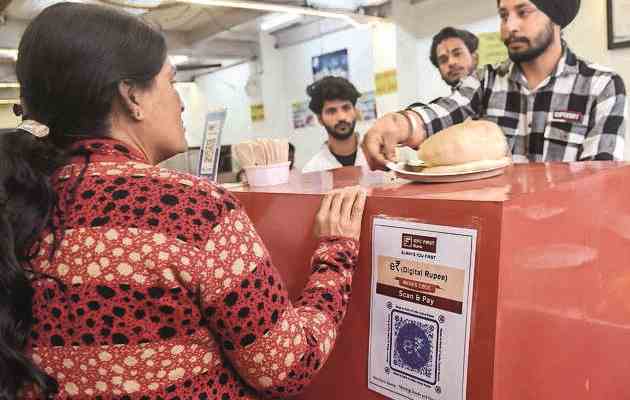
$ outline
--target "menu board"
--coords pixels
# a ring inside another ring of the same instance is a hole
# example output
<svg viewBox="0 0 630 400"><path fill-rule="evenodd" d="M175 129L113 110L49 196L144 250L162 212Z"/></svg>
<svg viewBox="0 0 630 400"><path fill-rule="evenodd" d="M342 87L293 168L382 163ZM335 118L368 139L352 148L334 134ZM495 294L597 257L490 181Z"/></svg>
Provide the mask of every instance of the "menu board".
<svg viewBox="0 0 630 400"><path fill-rule="evenodd" d="M376 95L379 96L395 93L398 91L397 73L397 69L390 69L385 71L379 72L375 74L375 79Z"/></svg>
<svg viewBox="0 0 630 400"><path fill-rule="evenodd" d="M315 115L308 107L308 101L296 101L291 104L291 113L292 125L295 130L300 129L306 128L312 126L316 126L317 117Z"/></svg>
<svg viewBox="0 0 630 400"><path fill-rule="evenodd" d="M608 48L611 49L630 47L630 0L607 0L607 14L608 36Z"/></svg>
<svg viewBox="0 0 630 400"><path fill-rule="evenodd" d="M218 165L220 153L221 135L225 121L226 115L226 109L209 112L206 117L206 122L202 140L202 144L199 155L199 162L198 175L206 177L212 180L216 180L218 173Z"/></svg>
<svg viewBox="0 0 630 400"><path fill-rule="evenodd" d="M340 50L312 57L312 69L314 82L328 76L342 77L349 80L349 74L348 49L342 49Z"/></svg>
<svg viewBox="0 0 630 400"><path fill-rule="evenodd" d="M362 121L367 121L376 120L378 116L377 111L375 95L375 91L370 91L362 94L362 95L358 100L357 98L356 108L358 111L359 117L358 119Z"/></svg>
<svg viewBox="0 0 630 400"><path fill-rule="evenodd" d="M264 108L264 104L254 104L250 106L250 110L251 120L253 123L257 122L264 121L265 117Z"/></svg>
<svg viewBox="0 0 630 400"><path fill-rule="evenodd" d="M462 400L466 398L466 386L472 297L477 231L472 229L425 224L383 217L374 217L372 236L372 272L370 329L368 367L368 388L392 399L453 400Z"/></svg>

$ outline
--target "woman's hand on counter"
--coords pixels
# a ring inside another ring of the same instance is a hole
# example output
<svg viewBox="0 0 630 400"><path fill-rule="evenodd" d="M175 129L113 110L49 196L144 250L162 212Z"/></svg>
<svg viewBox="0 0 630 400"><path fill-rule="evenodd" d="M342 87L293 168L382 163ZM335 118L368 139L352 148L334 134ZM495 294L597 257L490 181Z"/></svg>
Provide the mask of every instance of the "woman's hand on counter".
<svg viewBox="0 0 630 400"><path fill-rule="evenodd" d="M334 190L325 195L316 217L314 229L315 236L318 238L334 236L349 238L356 240L360 238L362 220L367 196L365 191L359 187L351 187L342 189Z"/></svg>

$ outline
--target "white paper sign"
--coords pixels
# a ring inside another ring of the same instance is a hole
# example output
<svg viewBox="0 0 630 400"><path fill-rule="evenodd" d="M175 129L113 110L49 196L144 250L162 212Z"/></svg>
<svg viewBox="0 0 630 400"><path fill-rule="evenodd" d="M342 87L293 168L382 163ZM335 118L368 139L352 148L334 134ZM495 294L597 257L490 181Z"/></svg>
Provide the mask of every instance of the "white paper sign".
<svg viewBox="0 0 630 400"><path fill-rule="evenodd" d="M471 307L477 230L424 224L376 216L373 227L372 242L373 246L370 335L370 345L368 363L368 388L393 399L434 400L464 400L466 396L466 386Z"/></svg>
<svg viewBox="0 0 630 400"><path fill-rule="evenodd" d="M199 159L198 175L205 177L211 180L216 181L218 174L218 169L221 145L221 136L227 113L225 109L207 112L205 129L200 150Z"/></svg>

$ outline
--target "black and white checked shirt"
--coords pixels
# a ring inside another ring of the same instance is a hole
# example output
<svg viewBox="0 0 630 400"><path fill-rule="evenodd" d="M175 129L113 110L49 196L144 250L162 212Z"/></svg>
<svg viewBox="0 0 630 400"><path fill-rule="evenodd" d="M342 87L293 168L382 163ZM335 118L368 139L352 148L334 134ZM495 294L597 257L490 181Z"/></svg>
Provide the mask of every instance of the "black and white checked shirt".
<svg viewBox="0 0 630 400"><path fill-rule="evenodd" d="M515 162L542 161L622 160L624 155L626 100L625 86L621 77L612 71L580 59L563 43L564 51L554 73L533 90L528 88L526 79L517 65L510 61L494 66L488 65L480 72L464 79L450 96L437 99L427 105L414 104L410 107L422 116L428 136L470 118L487 120L497 123L504 131Z"/></svg>

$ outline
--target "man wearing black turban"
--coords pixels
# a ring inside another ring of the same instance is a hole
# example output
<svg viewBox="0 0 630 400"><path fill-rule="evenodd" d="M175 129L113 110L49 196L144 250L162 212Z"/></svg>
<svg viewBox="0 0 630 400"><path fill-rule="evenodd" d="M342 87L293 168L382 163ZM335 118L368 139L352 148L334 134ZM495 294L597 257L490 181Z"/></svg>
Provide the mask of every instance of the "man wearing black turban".
<svg viewBox="0 0 630 400"><path fill-rule="evenodd" d="M625 133L626 93L623 80L615 72L577 57L562 38L561 31L576 18L581 0L496 0L501 21L501 36L508 50L510 60L497 65L487 65L483 70L461 80L450 96L435 100L429 104L415 103L406 110L381 117L365 135L363 145L365 157L372 168L384 168L386 163L394 157L396 144L417 147L430 135L470 118L487 120L498 124L505 134L515 162L542 162L555 161L570 162L586 160L623 160Z"/></svg>
<svg viewBox="0 0 630 400"><path fill-rule="evenodd" d="M574 20L578 13L580 6L580 0L531 0L531 2L535 4L538 9L544 13L556 24L563 28L569 25Z"/></svg>
<svg viewBox="0 0 630 400"><path fill-rule="evenodd" d="M560 31L574 20L579 10L580 0L534 0L528 1L498 0L499 14L502 20L501 27L502 38L508 48L508 52L512 61L519 63L535 61L540 56L545 53L554 56L547 58L558 60L562 52Z"/></svg>

